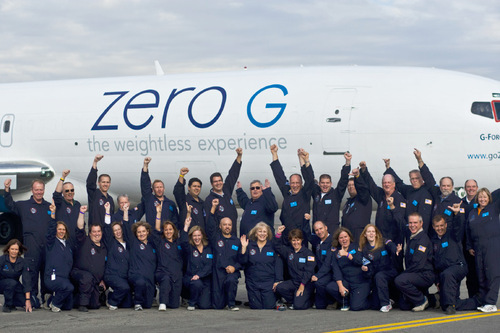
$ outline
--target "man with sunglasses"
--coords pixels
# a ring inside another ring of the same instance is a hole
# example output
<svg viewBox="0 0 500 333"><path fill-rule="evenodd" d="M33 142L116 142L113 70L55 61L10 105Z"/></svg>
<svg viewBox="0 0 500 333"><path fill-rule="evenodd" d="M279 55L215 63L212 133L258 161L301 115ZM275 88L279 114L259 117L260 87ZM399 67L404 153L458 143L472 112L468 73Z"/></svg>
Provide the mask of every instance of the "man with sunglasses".
<svg viewBox="0 0 500 333"><path fill-rule="evenodd" d="M75 242L75 229L76 227L81 205L78 201L74 199L75 194L74 185L70 182L65 182L65 180L70 173L70 170L64 170L61 177L56 186L53 196L54 203L56 207L56 221L62 221L66 223L70 237Z"/></svg>
<svg viewBox="0 0 500 333"><path fill-rule="evenodd" d="M271 190L270 183L266 178L264 187L259 180L252 181L250 185L250 199L243 190L240 181L237 182L237 199L240 206L244 210L240 224L240 235L247 235L250 231L257 223L262 221L269 225L274 235L274 213L278 210L278 205L274 195Z"/></svg>

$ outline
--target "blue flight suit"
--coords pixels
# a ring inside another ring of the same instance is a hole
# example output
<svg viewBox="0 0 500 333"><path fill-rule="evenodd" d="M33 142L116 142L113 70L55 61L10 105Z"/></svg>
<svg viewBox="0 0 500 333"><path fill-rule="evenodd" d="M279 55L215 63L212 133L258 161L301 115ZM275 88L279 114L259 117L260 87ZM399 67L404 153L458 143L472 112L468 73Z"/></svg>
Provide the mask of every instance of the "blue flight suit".
<svg viewBox="0 0 500 333"><path fill-rule="evenodd" d="M189 291L190 296L188 302L189 306L197 306L201 309L208 309L212 307L211 294L211 280L213 268L213 253L210 245L204 246L202 252L188 242L188 235L183 229L181 232L181 245L187 261L187 267L186 272L183 278L183 284ZM192 279L194 275L199 275L199 279L195 280Z"/></svg>
<svg viewBox="0 0 500 333"><path fill-rule="evenodd" d="M400 301L400 310L408 310L424 303L424 294L427 294L427 290L435 281L434 270L432 262L433 258L433 253L432 244L426 232L422 229L418 232L411 236L406 246L405 257L405 271L397 276L395 280L396 287L402 292L403 297Z"/></svg>
<svg viewBox="0 0 500 333"><path fill-rule="evenodd" d="M290 274L291 279L280 283L277 285L276 290L277 295L282 297L289 303L293 303L293 310L305 310L312 306L312 300L314 289L314 284L310 281L316 266L316 260L313 253L308 248L304 246L297 252L290 246L286 246L283 239L284 235L279 238L275 238L274 243L276 251L286 260L289 276ZM302 283L304 286L304 290L302 295L296 297L296 292Z"/></svg>
<svg viewBox="0 0 500 333"><path fill-rule="evenodd" d="M216 193L211 189L209 194L204 201L204 209L206 213L206 223L208 223L210 213L213 199L219 199L219 204L215 212L215 221L216 225L219 225L221 219L228 216L232 222L232 234L237 236L237 224L238 214L232 197L233 191L239 177L242 164L235 160L232 165L224 182L223 189L223 196Z"/></svg>
<svg viewBox="0 0 500 333"><path fill-rule="evenodd" d="M146 216L146 220L151 226L153 230L155 228L156 218L156 206L162 204L162 202L154 195L153 191L150 177L149 172L145 172L141 169L141 177L140 179L143 209ZM167 220L172 222L176 225L179 230L182 225L183 228L183 221L181 224L179 221L178 211L175 203L164 195L163 197L163 204L162 208L161 217L162 222Z"/></svg>
<svg viewBox="0 0 500 333"><path fill-rule="evenodd" d="M473 297L479 293L479 282L477 276L475 261L475 257L471 255L467 249L467 245L466 232L464 232L464 236L462 241L464 257L467 265L468 271L466 278L466 284L468 292L468 297ZM475 208L479 205L475 202L476 196L469 202L465 196L462 200L462 206L465 210L465 224L467 224L469 213Z"/></svg>
<svg viewBox="0 0 500 333"><path fill-rule="evenodd" d="M251 229L259 222L264 222L270 226L273 235L274 233L274 214L278 209L278 205L274 195L271 190L271 188L266 188L260 197L256 199L249 198L245 192L241 189L236 189L238 203L242 209L244 209L240 223L240 235L248 235Z"/></svg>
<svg viewBox="0 0 500 333"><path fill-rule="evenodd" d="M88 206L89 210L88 215L88 222L89 226L95 224L100 225L103 229L105 222L106 210L104 206L106 202L110 202L110 212L113 213L115 209L114 205L114 201L110 194L105 195L98 189L96 184L98 179L97 170L92 167L88 175L86 182L86 186L88 198Z"/></svg>
<svg viewBox="0 0 500 333"><path fill-rule="evenodd" d="M282 261L275 249L272 241L267 241L265 245L260 249L257 242L250 240L245 253L241 255L241 262L244 267L246 287L250 308L255 309L271 309L275 308L276 302L276 297L273 288L275 282L283 281L283 266Z"/></svg>
<svg viewBox="0 0 500 333"><path fill-rule="evenodd" d="M28 249L24 257L32 272L31 276L33 280L28 284L32 287L31 294L36 303L31 305L36 308L39 307L37 296L38 294L38 285L39 275L41 275L41 294L45 293L43 274L45 262L45 245L46 239L45 237L48 225L51 220L50 203L44 200L39 204L33 199L33 195L29 200L15 202L12 197L11 192L4 192L5 205L15 214L20 217L23 228L23 235L24 245Z"/></svg>
<svg viewBox="0 0 500 333"><path fill-rule="evenodd" d="M343 209L342 220L342 226L350 230L353 235L355 242L359 242L359 239L365 226L370 223L372 211L372 201L368 187L362 176L354 177L354 184L356 189L357 195L353 197L348 197Z"/></svg>
<svg viewBox="0 0 500 333"><path fill-rule="evenodd" d="M283 235L284 242L288 242L288 231L295 229L299 229L303 231L304 240L303 244L307 244L308 238L311 233L311 227L309 221L304 219L305 213L310 213L310 204L314 183L314 174L311 164L308 167L302 166L301 171L304 182L303 188L296 194L291 194L289 182L285 175L281 164L278 159L270 164L276 182L283 196L282 211L281 209L280 219L281 223L286 226Z"/></svg>
<svg viewBox="0 0 500 333"><path fill-rule="evenodd" d="M73 306L73 295L74 287L70 280L70 275L73 264L73 256L74 244L71 238L69 238L63 242L56 237L57 229L57 224L56 220L52 220L49 224L46 235L46 254L44 275L45 285L48 291L54 293L51 302L54 306L64 310L71 310Z"/></svg>
<svg viewBox="0 0 500 333"><path fill-rule="evenodd" d="M116 240L112 232L111 224L106 224L103 233L103 239L108 252L104 276L104 281L107 287L111 287L113 291L108 293L108 304L112 306L127 308L132 307L132 298L131 287L128 278L130 256L129 243L126 241L124 227L122 223L122 233L125 245ZM128 222L126 225L129 226Z"/></svg>
<svg viewBox="0 0 500 333"><path fill-rule="evenodd" d="M316 258L316 267L315 272L319 271L326 260L330 251L332 244L332 234L328 234L327 238L322 242L320 238L317 235L313 234L310 239L310 242L312 246L312 250ZM329 303L333 303L333 299L327 295L319 295L316 292L315 300L315 304L317 309L324 309ZM317 281L313 282L316 290L323 288L323 291L326 286L331 280L331 275L326 275Z"/></svg>
<svg viewBox="0 0 500 333"><path fill-rule="evenodd" d="M382 247L375 249L367 242L366 243L362 250L364 264L368 269L368 271L363 273L371 279L372 300L372 309L378 309L384 306L390 305L390 287L398 273L396 268L399 261L396 257L397 245L391 240L385 240Z"/></svg>
<svg viewBox="0 0 500 333"><path fill-rule="evenodd" d="M213 308L218 309L223 309L226 305L230 308L235 306L235 301L239 279L241 275L240 270L242 267L239 261L239 255L241 251L241 243L239 238L232 234L229 238L225 237L215 224L215 216L211 213L206 225L208 237L210 241L213 252L214 260L212 280L212 298ZM226 266L233 266L236 270L232 273L226 273Z"/></svg>
<svg viewBox="0 0 500 333"><path fill-rule="evenodd" d="M395 172L391 167L384 172L384 174L390 174L395 178L397 190L401 193L406 200L407 204L406 211L406 220L410 214L414 212L418 212L422 216L423 224L424 231L427 232L432 226L432 220L433 198L427 189L424 185L417 189L413 188L413 186L405 184L399 176Z"/></svg>
<svg viewBox="0 0 500 333"><path fill-rule="evenodd" d="M169 308L178 308L180 304L180 296L182 288L183 270L183 263L181 243L180 239L175 239L172 243L163 237L163 233L155 230L153 233L152 241L154 242L157 252L158 262L155 274L155 278L160 288L159 299L159 304L164 304Z"/></svg>
<svg viewBox="0 0 500 333"><path fill-rule="evenodd" d="M25 293L30 292L32 288L30 284L32 280L29 264L25 259L19 256L15 263L11 263L8 254L0 256L0 294L4 294L4 307L14 308L15 307L21 307L25 306ZM19 279L22 275L23 284L20 283Z"/></svg>
<svg viewBox="0 0 500 333"><path fill-rule="evenodd" d="M99 283L103 280L107 255L107 249L102 239L99 246L91 241L90 236L86 236L83 229L76 228L76 254L73 267L70 274L71 279L77 286L78 297L75 301L75 305L85 306L91 309L97 309L100 307L99 296Z"/></svg>
<svg viewBox="0 0 500 333"><path fill-rule="evenodd" d="M80 210L81 204L77 200L73 200L73 203L66 201L61 193L56 191L53 194L53 200L56 207L56 215L55 217L56 221L63 221L67 226L67 231L74 245L76 241L75 231L74 231L77 226L77 222Z"/></svg>
<svg viewBox="0 0 500 333"><path fill-rule="evenodd" d="M192 206L191 217L192 218L191 222L190 227L196 226L200 226L205 231L205 224L206 214L204 208L204 201L199 196L197 200L191 196L191 194L185 192L185 186L186 180L181 184L177 179L173 192L177 205L179 208L179 224L182 228L187 214L187 210L186 203Z"/></svg>
<svg viewBox="0 0 500 333"><path fill-rule="evenodd" d="M378 206L377 209L375 224L382 234L384 238L393 240L397 244L403 244L403 239L404 231L406 228L406 219L405 221L407 203L403 196L396 190L390 196L394 198L394 203L395 209L391 210L387 204L385 191L376 185L367 169L365 172L361 172L363 179L368 185L372 198L376 201Z"/></svg>
<svg viewBox="0 0 500 333"><path fill-rule="evenodd" d="M496 200L479 211L479 206L470 212L466 229L467 235L467 249L473 249L475 252L476 269L479 283L479 296L483 305L489 304L495 306L498 300L498 295L500 284L500 221L499 217L500 209L500 200Z"/></svg>
<svg viewBox="0 0 500 333"><path fill-rule="evenodd" d="M341 256L339 253L340 247L331 247L329 252L328 257L320 270L316 275L319 279L326 275L332 275L332 280L324 288L323 286L318 290L317 288L317 294L324 295L327 293L345 306L349 306L351 310L356 311L364 310L369 308L369 303L368 298L370 290L370 280L366 278L361 269L363 263L362 258L362 253L357 251L358 245L352 242L346 251L353 257L349 260L348 256ZM343 286L349 290L349 294L346 298L340 294L337 281L342 281Z"/></svg>
<svg viewBox="0 0 500 333"><path fill-rule="evenodd" d="M341 202L348 184L348 175L351 169L350 165L344 165L341 170L341 175L336 188L331 188L327 193L323 194L319 185L314 184L312 193L313 203L313 226L316 221L321 221L328 227L328 231L332 234L338 229L340 221L339 214Z"/></svg>

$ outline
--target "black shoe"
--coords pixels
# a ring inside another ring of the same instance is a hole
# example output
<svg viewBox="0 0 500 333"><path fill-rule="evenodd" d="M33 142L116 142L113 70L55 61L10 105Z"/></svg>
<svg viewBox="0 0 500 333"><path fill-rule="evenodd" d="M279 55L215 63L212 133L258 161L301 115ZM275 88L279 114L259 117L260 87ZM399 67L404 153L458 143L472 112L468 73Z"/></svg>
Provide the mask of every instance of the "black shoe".
<svg viewBox="0 0 500 333"><path fill-rule="evenodd" d="M242 305L242 301L235 300L235 305Z"/></svg>
<svg viewBox="0 0 500 333"><path fill-rule="evenodd" d="M10 306L8 306L4 305L3 308L2 312L3 311L5 313L10 313L11 311L11 310Z"/></svg>
<svg viewBox="0 0 500 333"><path fill-rule="evenodd" d="M452 315L456 314L456 310L454 305L449 305L446 309L445 313L447 314L445 315Z"/></svg>
<svg viewBox="0 0 500 333"><path fill-rule="evenodd" d="M85 306L80 306L78 310L81 312L88 312L88 308Z"/></svg>

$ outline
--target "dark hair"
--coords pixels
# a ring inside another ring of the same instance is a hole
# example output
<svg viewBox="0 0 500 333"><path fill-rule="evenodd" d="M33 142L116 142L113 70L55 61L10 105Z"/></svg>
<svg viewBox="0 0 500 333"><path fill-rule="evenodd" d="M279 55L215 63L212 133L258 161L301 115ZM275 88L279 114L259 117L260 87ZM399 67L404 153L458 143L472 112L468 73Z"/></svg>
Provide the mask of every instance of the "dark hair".
<svg viewBox="0 0 500 333"><path fill-rule="evenodd" d="M464 187L466 187L467 182L472 181L476 184L477 187L478 185L478 184L476 180L474 179L467 179L464 184Z"/></svg>
<svg viewBox="0 0 500 333"><path fill-rule="evenodd" d="M445 179L449 179L451 181L452 185L453 186L454 186L454 182L452 178L448 176L445 176L441 178L439 182L439 185L441 185L442 181Z"/></svg>
<svg viewBox="0 0 500 333"><path fill-rule="evenodd" d="M11 239L7 244L3 250L4 254L8 254L8 250L9 250L11 246L17 244L19 248L19 251L18 256L22 255L23 253L27 251L27 248L17 239Z"/></svg>
<svg viewBox="0 0 500 333"><path fill-rule="evenodd" d="M166 222L165 220L161 228L164 232L166 226L169 225L171 225L172 226L174 230L173 237L172 236L173 240L174 241L179 238L179 232L175 224L171 221L167 220ZM162 235L163 238L165 238L164 233Z"/></svg>
<svg viewBox="0 0 500 333"><path fill-rule="evenodd" d="M150 235L151 231L151 225L148 223L143 221L139 221L139 222L134 223L131 228L134 235L136 236L137 230L138 228L142 226L146 228L147 231Z"/></svg>
<svg viewBox="0 0 500 333"><path fill-rule="evenodd" d="M221 174L222 173L216 172L210 175L210 181L211 185L213 183L213 179L216 177L220 177L223 181L223 178Z"/></svg>
<svg viewBox="0 0 500 333"><path fill-rule="evenodd" d="M188 183L188 187L192 187L190 186L195 182L199 182L200 184L200 186L202 186L202 182L199 178L193 177L195 178L191 178Z"/></svg>
<svg viewBox="0 0 500 333"><path fill-rule="evenodd" d="M336 231L332 237L332 246L334 247L338 247L339 245L338 239L340 235L342 232L346 232L348 235L350 239L351 244L352 243L354 242L354 238L350 230L344 227L339 227Z"/></svg>
<svg viewBox="0 0 500 333"><path fill-rule="evenodd" d="M432 224L434 225L434 223L441 222L439 221L444 220L445 223L447 223L445 217L443 215L439 214L435 216L434 216L432 220Z"/></svg>
<svg viewBox="0 0 500 333"><path fill-rule="evenodd" d="M302 231L299 229L293 229L289 232L288 237L289 241L292 241L292 239L297 238L303 240L304 240L304 237Z"/></svg>
<svg viewBox="0 0 500 333"><path fill-rule="evenodd" d="M57 221L56 230L58 225L62 225L64 226L66 231L65 234L64 238L62 239L67 240L69 237L69 231L67 226L65 222L63 221Z"/></svg>
<svg viewBox="0 0 500 333"><path fill-rule="evenodd" d="M327 179L331 182L331 176L327 174L322 174L321 176L320 174L319 181L321 181L321 180L326 178Z"/></svg>
<svg viewBox="0 0 500 333"><path fill-rule="evenodd" d="M113 227L116 225L120 226L120 227L122 230L123 233L123 225L121 221L115 221L111 223L111 231L113 231Z"/></svg>
<svg viewBox="0 0 500 333"><path fill-rule="evenodd" d="M103 177L108 177L110 182L111 182L111 178L109 174L101 174L98 178L99 183Z"/></svg>
<svg viewBox="0 0 500 333"><path fill-rule="evenodd" d="M102 226L99 224L91 224L89 227L89 233L91 232L92 228L97 227L99 227L102 233L103 229Z"/></svg>

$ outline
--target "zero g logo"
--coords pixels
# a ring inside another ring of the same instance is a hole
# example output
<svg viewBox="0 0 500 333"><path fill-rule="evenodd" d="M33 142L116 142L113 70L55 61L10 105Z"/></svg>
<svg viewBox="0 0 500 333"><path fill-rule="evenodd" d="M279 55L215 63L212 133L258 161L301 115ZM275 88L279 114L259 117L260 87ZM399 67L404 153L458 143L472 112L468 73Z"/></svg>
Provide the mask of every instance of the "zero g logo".
<svg viewBox="0 0 500 333"><path fill-rule="evenodd" d="M193 96L187 106L187 115L192 125L198 128L208 128L217 122L223 113L227 99L227 92L223 87L217 86L211 86L200 91ZM141 130L150 125L154 118L161 115L154 114L160 105L160 95L158 91L152 89L148 89L137 93L128 100L123 108L123 120L126 126L133 130ZM256 112L252 108L253 104L256 100L262 105L262 99L269 98L269 91L285 96L289 94L285 86L278 84L271 84L260 89L252 95L247 104L247 117L254 126L261 128L266 128L275 124L282 116L287 105L286 103L265 103L265 110L260 110L256 113L261 117L255 117ZM92 127L91 131L104 130L118 130L119 125L106 123L104 119L108 113L120 108L115 105L131 91L112 91L110 92L105 92L103 96L115 96L113 100L100 115ZM215 110L211 110L214 115L211 119L202 121L196 119L194 109L204 107L204 103L199 101L204 94L217 101L215 106L211 106ZM196 87L190 87L178 90L175 87L171 92L165 104L161 118L161 129L166 128L168 112L172 101L179 95L195 91ZM269 110L278 110L277 114L273 117ZM262 117L264 111L266 120L256 119ZM135 117L130 117L133 111Z"/></svg>

